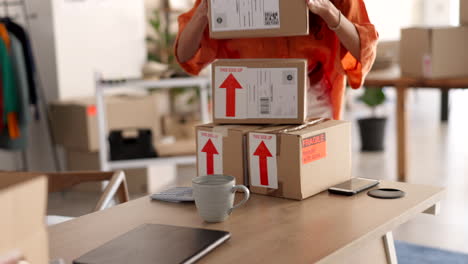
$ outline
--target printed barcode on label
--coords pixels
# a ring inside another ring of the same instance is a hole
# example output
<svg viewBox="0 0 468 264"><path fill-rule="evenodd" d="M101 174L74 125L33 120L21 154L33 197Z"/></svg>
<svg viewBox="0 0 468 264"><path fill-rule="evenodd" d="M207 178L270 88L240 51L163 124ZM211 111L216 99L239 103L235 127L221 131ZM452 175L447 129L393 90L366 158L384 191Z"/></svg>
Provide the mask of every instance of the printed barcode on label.
<svg viewBox="0 0 468 264"><path fill-rule="evenodd" d="M266 97L262 97L264 98L260 98L260 113L266 115L266 114L270 114L270 99Z"/></svg>
<svg viewBox="0 0 468 264"><path fill-rule="evenodd" d="M268 26L269 25L279 25L279 13L277 12L264 12L264 24Z"/></svg>

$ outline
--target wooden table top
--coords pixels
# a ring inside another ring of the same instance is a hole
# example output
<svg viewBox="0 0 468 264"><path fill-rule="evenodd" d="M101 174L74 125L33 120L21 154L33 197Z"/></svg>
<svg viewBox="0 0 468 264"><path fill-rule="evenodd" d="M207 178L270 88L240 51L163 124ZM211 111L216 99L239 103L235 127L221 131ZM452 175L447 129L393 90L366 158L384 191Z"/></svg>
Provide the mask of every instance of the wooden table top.
<svg viewBox="0 0 468 264"><path fill-rule="evenodd" d="M193 204L178 204L154 201L146 197L113 207L109 209L84 216L49 228L50 254L51 259L63 258L68 263L87 252L144 223L166 224L179 226L198 227L230 231L233 235L230 240L202 259L200 263L315 263L321 261L327 262L352 252L363 242L381 237L388 232L439 202L443 193L442 188L402 183L382 182L379 187L398 188L406 192L406 198L395 200L383 200L372 198L363 193L350 197L335 195L324 192L301 202L258 195L253 195L246 205L233 212L229 219L223 223L213 224L206 223L199 217Z"/></svg>
<svg viewBox="0 0 468 264"><path fill-rule="evenodd" d="M436 88L442 89L461 88L468 88L468 78L455 78L433 79L429 79L408 77L402 76L400 69L398 65L395 65L387 69L371 71L367 76L365 82L364 86L390 86L395 87L400 86L412 88L413 87Z"/></svg>

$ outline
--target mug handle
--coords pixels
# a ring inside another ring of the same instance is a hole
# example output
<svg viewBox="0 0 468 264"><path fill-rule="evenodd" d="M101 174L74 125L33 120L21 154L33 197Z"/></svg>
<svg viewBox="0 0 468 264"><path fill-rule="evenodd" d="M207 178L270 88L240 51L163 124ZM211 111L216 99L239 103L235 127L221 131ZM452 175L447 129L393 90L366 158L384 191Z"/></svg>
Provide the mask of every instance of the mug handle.
<svg viewBox="0 0 468 264"><path fill-rule="evenodd" d="M236 209L246 203L250 197L250 192L248 188L246 186L242 185L236 185L230 190L234 193L238 190L242 190L244 194L244 199L238 203L239 204L234 205L234 207L229 210L229 214L232 213L233 210Z"/></svg>

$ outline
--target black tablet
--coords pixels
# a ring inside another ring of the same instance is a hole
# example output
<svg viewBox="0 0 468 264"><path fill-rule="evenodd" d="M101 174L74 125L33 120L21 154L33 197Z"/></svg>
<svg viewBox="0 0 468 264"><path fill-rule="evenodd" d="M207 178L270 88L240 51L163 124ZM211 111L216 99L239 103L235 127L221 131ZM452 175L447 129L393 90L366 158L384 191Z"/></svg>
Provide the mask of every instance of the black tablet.
<svg viewBox="0 0 468 264"><path fill-rule="evenodd" d="M203 229L151 224L145 224L120 236L80 257L73 262L75 264L119 264L136 263L143 264L166 263L170 264L181 263L193 263L230 238L230 232Z"/></svg>

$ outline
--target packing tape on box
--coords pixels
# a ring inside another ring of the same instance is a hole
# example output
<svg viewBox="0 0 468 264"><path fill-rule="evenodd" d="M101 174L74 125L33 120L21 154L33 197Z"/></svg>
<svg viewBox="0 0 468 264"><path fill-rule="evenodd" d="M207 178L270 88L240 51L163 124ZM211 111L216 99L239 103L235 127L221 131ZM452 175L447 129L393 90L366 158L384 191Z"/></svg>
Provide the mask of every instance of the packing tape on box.
<svg viewBox="0 0 468 264"><path fill-rule="evenodd" d="M215 126L212 128L212 132L220 134L224 137L227 137L228 135L229 129L236 127L236 125L224 125L222 126Z"/></svg>
<svg viewBox="0 0 468 264"><path fill-rule="evenodd" d="M327 118L319 118L309 121L302 125L296 127L284 129L284 130L277 132L280 133L288 133L295 132L311 127L325 122L331 120Z"/></svg>
<svg viewBox="0 0 468 264"><path fill-rule="evenodd" d="M269 132L272 134L276 134L277 147L277 151L276 156L279 157L281 152L281 138L280 134L284 134L289 133L300 131L307 128L326 122L330 120L331 119L325 118L315 118L317 119L313 119L302 125L297 126L290 128L280 129L273 131Z"/></svg>

